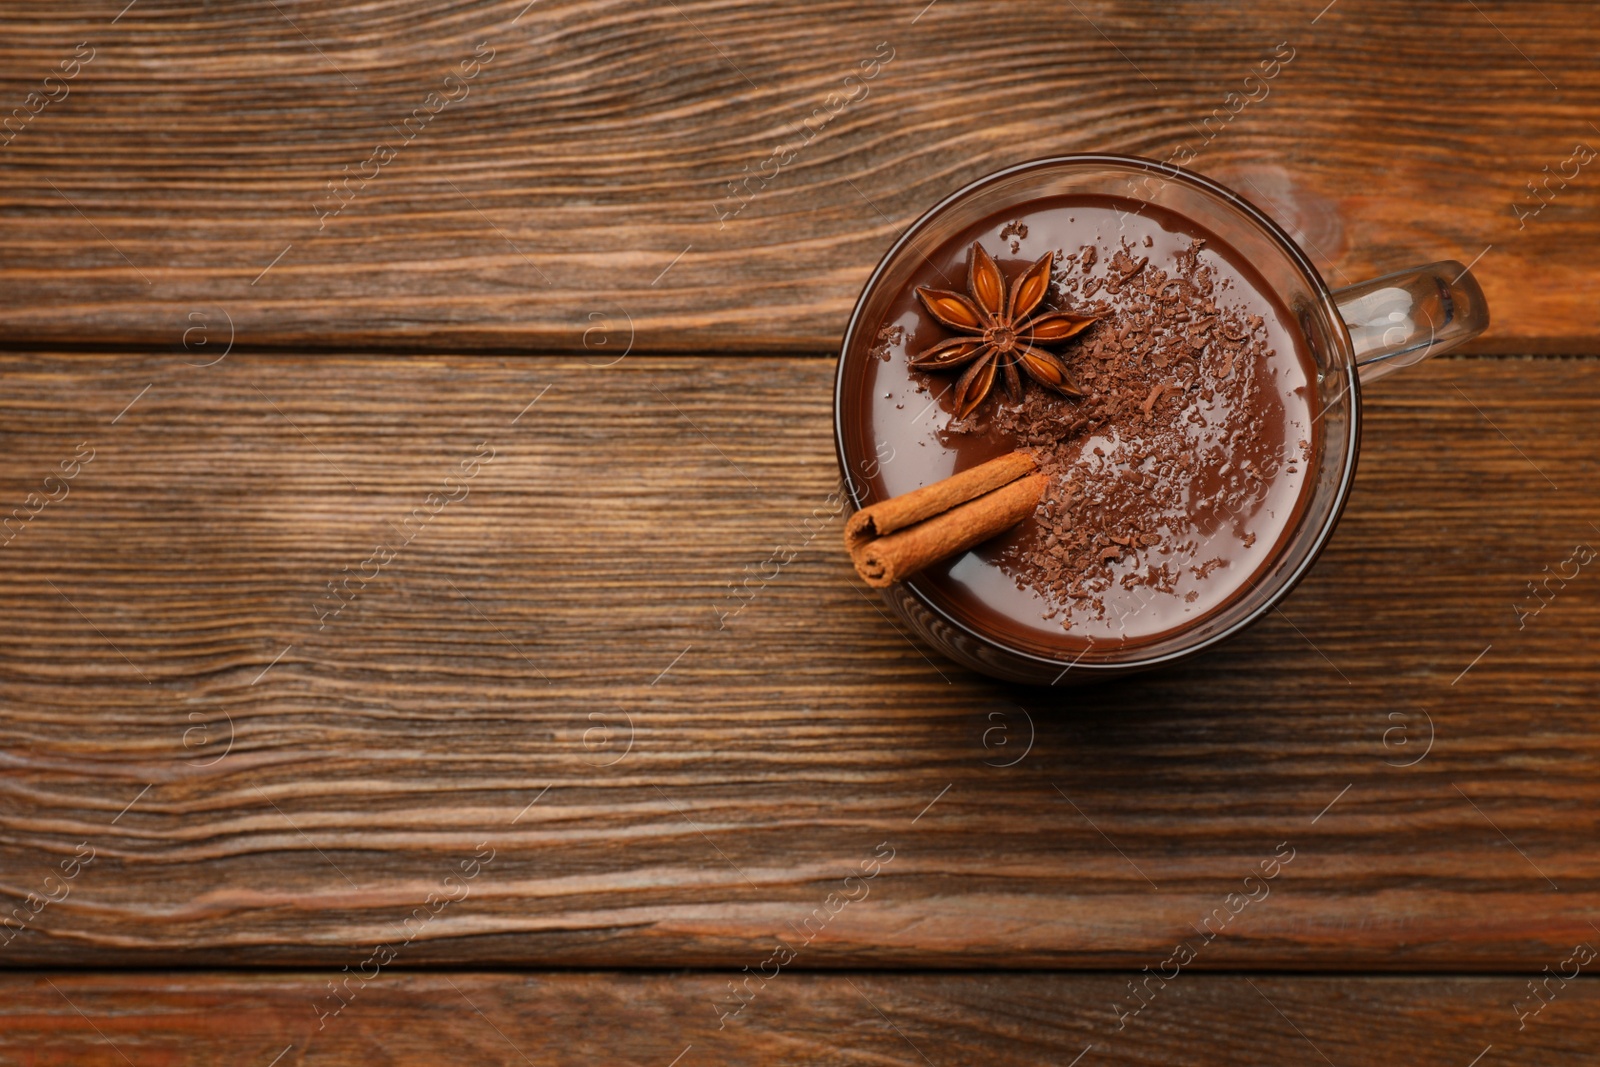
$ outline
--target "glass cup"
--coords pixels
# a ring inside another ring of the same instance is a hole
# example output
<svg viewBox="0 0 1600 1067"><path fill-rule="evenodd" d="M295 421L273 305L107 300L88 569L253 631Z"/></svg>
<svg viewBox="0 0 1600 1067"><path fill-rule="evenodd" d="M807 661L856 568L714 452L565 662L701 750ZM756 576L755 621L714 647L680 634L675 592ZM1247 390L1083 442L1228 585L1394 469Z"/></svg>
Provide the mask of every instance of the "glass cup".
<svg viewBox="0 0 1600 1067"><path fill-rule="evenodd" d="M1178 662L1235 635L1275 607L1310 569L1336 525L1354 478L1361 433L1361 388L1381 377L1462 344L1487 328L1488 314L1481 289L1467 269L1452 260L1417 267L1335 291L1329 289L1305 253L1278 225L1240 195L1204 177L1153 160L1111 155L1073 155L1028 162L985 177L948 197L917 220L886 254L863 288L845 333L836 377L835 435L838 460L853 509L869 504L861 476L876 454L862 406L862 377L878 325L892 299L904 292L921 261L963 229L1006 208L1049 197L1077 195L1112 196L1167 209L1213 233L1248 260L1298 328L1315 368L1314 386L1320 399L1321 442L1299 522L1255 583L1191 626L1144 644L1059 649L1007 635L940 602L915 576L883 590L886 600L918 634L953 660L993 677L1030 684L1080 684Z"/></svg>

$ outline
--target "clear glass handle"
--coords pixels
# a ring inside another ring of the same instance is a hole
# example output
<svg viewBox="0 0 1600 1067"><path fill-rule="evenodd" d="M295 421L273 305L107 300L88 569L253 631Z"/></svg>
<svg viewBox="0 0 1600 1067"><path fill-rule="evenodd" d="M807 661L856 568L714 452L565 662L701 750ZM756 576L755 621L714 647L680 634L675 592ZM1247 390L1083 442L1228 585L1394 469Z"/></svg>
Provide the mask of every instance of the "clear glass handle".
<svg viewBox="0 0 1600 1067"><path fill-rule="evenodd" d="M1455 261L1443 261L1402 271L1335 291L1332 296L1351 336L1360 379L1364 386L1390 373L1456 347L1483 332L1489 324L1488 310L1482 290L1468 269Z"/></svg>

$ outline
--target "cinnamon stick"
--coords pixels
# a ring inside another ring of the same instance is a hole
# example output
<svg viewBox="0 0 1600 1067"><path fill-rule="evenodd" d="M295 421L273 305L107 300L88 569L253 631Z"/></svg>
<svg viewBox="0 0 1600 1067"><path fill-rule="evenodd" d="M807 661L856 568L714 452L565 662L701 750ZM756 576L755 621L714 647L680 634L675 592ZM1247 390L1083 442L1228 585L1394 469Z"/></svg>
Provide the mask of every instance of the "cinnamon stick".
<svg viewBox="0 0 1600 1067"><path fill-rule="evenodd" d="M1038 505L1050 480L1043 474L1032 474L892 533L861 544L851 553L857 570L867 584L880 588L908 578L924 568L971 548L1007 530L1031 514ZM935 489L946 483L942 482L926 488Z"/></svg>
<svg viewBox="0 0 1600 1067"><path fill-rule="evenodd" d="M1013 482L1037 469L1036 459L1027 452L1017 451L986 462L933 484L869 506L854 514L845 526L845 545L853 556L868 542L923 521Z"/></svg>

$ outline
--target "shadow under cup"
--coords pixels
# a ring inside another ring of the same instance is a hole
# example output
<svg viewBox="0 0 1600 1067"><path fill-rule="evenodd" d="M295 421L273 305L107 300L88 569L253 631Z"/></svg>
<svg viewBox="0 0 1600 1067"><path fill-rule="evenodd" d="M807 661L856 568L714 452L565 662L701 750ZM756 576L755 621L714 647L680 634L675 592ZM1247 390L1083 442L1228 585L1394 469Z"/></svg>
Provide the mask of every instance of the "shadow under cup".
<svg viewBox="0 0 1600 1067"><path fill-rule="evenodd" d="M946 199L915 222L889 251L866 284L847 328L836 378L835 431L837 454L853 508L866 505L864 478L876 454L863 386L877 330L893 301L906 291L923 260L964 230L1001 211L1046 198L1078 196L1114 197L1174 212L1233 247L1289 317L1284 327L1297 332L1316 371L1311 383L1317 395L1313 469L1304 488L1299 523L1285 535L1276 554L1233 599L1186 627L1142 644L1084 648L1065 641L1058 647L1021 628L1008 632L976 616L916 576L885 589L885 599L924 638L955 661L995 677L1031 684L1079 684L1170 663L1222 641L1269 612L1309 569L1334 528L1353 480L1360 435L1358 373L1351 338L1330 292L1307 257L1277 225L1241 197L1208 180L1167 165L1134 157L1065 156L1025 164L986 177Z"/></svg>

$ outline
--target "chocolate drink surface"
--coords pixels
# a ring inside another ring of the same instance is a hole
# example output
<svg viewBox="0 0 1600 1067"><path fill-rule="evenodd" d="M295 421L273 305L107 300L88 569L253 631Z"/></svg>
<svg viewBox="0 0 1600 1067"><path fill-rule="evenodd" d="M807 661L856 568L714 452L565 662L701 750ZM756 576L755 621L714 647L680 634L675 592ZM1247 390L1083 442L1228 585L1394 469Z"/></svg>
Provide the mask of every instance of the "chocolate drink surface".
<svg viewBox="0 0 1600 1067"><path fill-rule="evenodd" d="M1037 511L1009 533L920 575L913 581L938 607L974 628L1044 654L1145 645L1199 623L1246 591L1295 530L1313 472L1318 438L1312 364L1287 313L1233 248L1181 216L1119 198L1076 196L1020 204L974 225L935 251L884 315L860 387L878 459L862 472L868 501L896 496L1017 448L1032 450L1052 483ZM1070 398L1020 374L1009 388L999 372L985 398L972 406L973 389L960 386L965 368L924 370L908 366L912 358L958 335L916 298L917 286L968 294L968 263L974 241L996 260L1008 287L1046 253L1053 253L1051 284L1038 310L1100 316L1076 337L1046 346L1084 395ZM972 409L957 419L958 397Z"/></svg>

